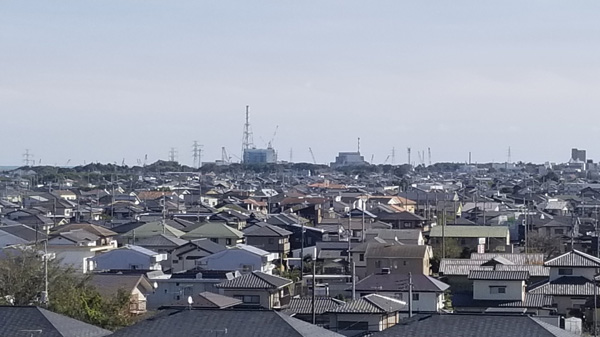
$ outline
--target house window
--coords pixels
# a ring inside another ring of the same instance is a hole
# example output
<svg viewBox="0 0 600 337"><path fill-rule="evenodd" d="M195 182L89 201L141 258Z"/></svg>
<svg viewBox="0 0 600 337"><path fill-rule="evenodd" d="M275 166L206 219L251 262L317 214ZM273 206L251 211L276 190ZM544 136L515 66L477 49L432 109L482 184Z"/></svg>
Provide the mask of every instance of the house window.
<svg viewBox="0 0 600 337"><path fill-rule="evenodd" d="M226 245L232 245L232 239L228 238L226 240Z"/></svg>
<svg viewBox="0 0 600 337"><path fill-rule="evenodd" d="M210 240L215 243L218 243L218 239L216 238L211 238Z"/></svg>
<svg viewBox="0 0 600 337"><path fill-rule="evenodd" d="M382 261L378 260L376 261L375 262L375 267L377 268L381 268L381 262Z"/></svg>
<svg viewBox="0 0 600 337"><path fill-rule="evenodd" d="M175 259L174 261L173 259L173 264L178 264L179 262L179 260Z"/></svg>
<svg viewBox="0 0 600 337"><path fill-rule="evenodd" d="M269 238L268 241L269 244L274 244L274 239L273 238Z"/></svg>
<svg viewBox="0 0 600 337"><path fill-rule="evenodd" d="M562 229L555 229L555 234L561 235L564 234L564 230Z"/></svg>
<svg viewBox="0 0 600 337"><path fill-rule="evenodd" d="M490 286L490 294L505 294L506 292L506 286Z"/></svg>
<svg viewBox="0 0 600 337"><path fill-rule="evenodd" d="M558 274L561 275L568 276L573 275L573 269L569 268L561 268L558 270Z"/></svg>
<svg viewBox="0 0 600 337"><path fill-rule="evenodd" d="M412 226L413 225L409 222L404 222L403 224L404 228L411 228Z"/></svg>
<svg viewBox="0 0 600 337"><path fill-rule="evenodd" d="M363 254L359 254L359 261L362 261L360 262L364 261L364 259L365 255Z"/></svg>
<svg viewBox="0 0 600 337"><path fill-rule="evenodd" d="M256 295L235 295L234 298L241 300L245 304L260 304L260 296Z"/></svg>
<svg viewBox="0 0 600 337"><path fill-rule="evenodd" d="M412 296L412 300L415 301L419 301L420 297L419 295L421 294L418 293L413 293Z"/></svg>

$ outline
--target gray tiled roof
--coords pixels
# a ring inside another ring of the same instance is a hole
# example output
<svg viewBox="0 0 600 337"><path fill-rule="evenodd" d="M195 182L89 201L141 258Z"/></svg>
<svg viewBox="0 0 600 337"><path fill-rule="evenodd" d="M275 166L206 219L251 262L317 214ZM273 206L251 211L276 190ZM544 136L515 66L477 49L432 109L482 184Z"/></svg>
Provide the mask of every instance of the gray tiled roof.
<svg viewBox="0 0 600 337"><path fill-rule="evenodd" d="M550 260L545 263L546 266L553 267L585 267L596 268L600 267L600 259L588 254L582 252L577 250L573 250L569 252Z"/></svg>
<svg viewBox="0 0 600 337"><path fill-rule="evenodd" d="M303 297L301 298L292 298L287 309L287 312L295 314L312 314L312 297ZM345 302L329 297L315 297L315 312L319 315L329 311L331 311L344 304Z"/></svg>
<svg viewBox="0 0 600 337"><path fill-rule="evenodd" d="M473 280L525 280L529 279L529 273L526 271L500 271L494 270L490 271L484 270L473 270L469 272L468 279Z"/></svg>
<svg viewBox="0 0 600 337"><path fill-rule="evenodd" d="M460 238L479 238L483 237L492 238L504 238L509 236L509 232L508 227L500 226L469 226L447 225L443 233L442 228L444 226L436 226L431 229L430 233L430 237L442 237L442 233L447 237Z"/></svg>
<svg viewBox="0 0 600 337"><path fill-rule="evenodd" d="M466 307L470 308L474 307L483 308L495 307L512 308L548 308L553 306L553 297L543 294L536 294L526 293L524 300L473 300L473 293L455 293L452 297L452 305L456 308Z"/></svg>
<svg viewBox="0 0 600 337"><path fill-rule="evenodd" d="M490 314L480 315L464 315L438 315L418 316L383 331L374 335L376 337L395 337L400 336L423 337L445 337L450 336L473 337L503 337L516 336L539 337L575 337L576 335L561 329L542 322L535 318L527 316L515 315L494 315Z"/></svg>
<svg viewBox="0 0 600 337"><path fill-rule="evenodd" d="M89 324L37 307L31 306L24 307L6 306L0 306L0 336L25 336L22 330L41 330L44 337L98 337L110 335L111 332Z"/></svg>
<svg viewBox="0 0 600 337"><path fill-rule="evenodd" d="M274 311L260 310L168 310L159 314L155 317L138 323L134 325L117 331L110 337L153 337L176 336L210 336L245 337L250 336L273 337L299 337L303 336L310 337L343 337L338 334Z"/></svg>
<svg viewBox="0 0 600 337"><path fill-rule="evenodd" d="M409 281L408 275L402 274L372 274L359 281L356 285L356 290L363 292L392 291L408 291ZM448 289L449 285L442 282L430 276L421 274L412 275L413 291L420 292L442 292Z"/></svg>
<svg viewBox="0 0 600 337"><path fill-rule="evenodd" d="M471 260L483 260L488 261L496 257L502 257L518 265L544 265L544 254L534 253L525 254L519 253L472 253L470 257Z"/></svg>
<svg viewBox="0 0 600 337"><path fill-rule="evenodd" d="M494 269L501 271L527 271L531 277L545 277L549 276L550 268L540 265L496 265Z"/></svg>
<svg viewBox="0 0 600 337"><path fill-rule="evenodd" d="M557 279L551 282L548 282L529 290L529 293L538 294L542 294L558 296L594 296L594 287L593 282L583 277L571 276L566 276ZM596 292L600 294L600 287L597 288Z"/></svg>
<svg viewBox="0 0 600 337"><path fill-rule="evenodd" d="M376 294L370 294L363 297L345 304L332 310L331 312L338 313L388 313L405 310L407 306L406 303L396 299Z"/></svg>
<svg viewBox="0 0 600 337"><path fill-rule="evenodd" d="M218 284L214 287L228 289L277 289L288 285L292 283L292 281L288 279L277 276L255 271Z"/></svg>

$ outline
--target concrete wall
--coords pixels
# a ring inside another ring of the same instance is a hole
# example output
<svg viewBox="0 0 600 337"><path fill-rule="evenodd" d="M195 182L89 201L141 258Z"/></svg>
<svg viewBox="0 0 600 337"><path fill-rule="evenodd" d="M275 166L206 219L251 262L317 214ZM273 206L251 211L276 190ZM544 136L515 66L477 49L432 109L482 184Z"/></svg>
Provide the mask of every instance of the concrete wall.
<svg viewBox="0 0 600 337"><path fill-rule="evenodd" d="M366 275L381 272L381 268L389 268L392 274L409 274L407 273L430 275L430 270L429 259L416 259L397 257L399 258L388 258L366 257L367 266L366 267Z"/></svg>
<svg viewBox="0 0 600 337"><path fill-rule="evenodd" d="M550 277L549 275L550 281L551 281L564 276L582 276L590 280L592 280L597 271L595 268L567 268L569 267L562 268L556 267L552 267L550 270ZM561 269L572 269L573 272L572 275L559 275L559 270Z"/></svg>
<svg viewBox="0 0 600 337"><path fill-rule="evenodd" d="M478 300L523 300L525 292L525 281L507 281L485 280L473 280L473 299ZM491 286L506 286L506 293L490 293Z"/></svg>

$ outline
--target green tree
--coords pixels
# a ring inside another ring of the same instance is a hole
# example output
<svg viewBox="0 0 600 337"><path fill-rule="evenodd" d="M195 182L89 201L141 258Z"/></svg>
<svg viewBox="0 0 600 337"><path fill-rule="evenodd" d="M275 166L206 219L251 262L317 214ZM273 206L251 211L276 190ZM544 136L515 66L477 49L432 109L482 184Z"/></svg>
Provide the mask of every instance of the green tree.
<svg viewBox="0 0 600 337"><path fill-rule="evenodd" d="M123 291L118 292L115 296L108 298L102 297L94 287L89 284L90 275L81 275L70 269L60 268L59 261L51 260L48 264L48 278L49 310L104 328L113 330L133 323L133 318L129 312L130 295ZM41 295L44 288L44 262L35 249L6 252L6 256L0 258L0 298L3 299L4 304L11 303L15 305L41 305Z"/></svg>

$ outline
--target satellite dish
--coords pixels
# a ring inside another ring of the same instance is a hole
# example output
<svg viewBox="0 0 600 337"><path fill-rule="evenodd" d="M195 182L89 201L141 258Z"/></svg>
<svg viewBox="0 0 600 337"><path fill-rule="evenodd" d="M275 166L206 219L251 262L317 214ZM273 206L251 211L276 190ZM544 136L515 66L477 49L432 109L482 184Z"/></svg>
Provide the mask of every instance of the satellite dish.
<svg viewBox="0 0 600 337"><path fill-rule="evenodd" d="M189 305L192 305L193 304L193 300L192 296L188 296L187 301Z"/></svg>

